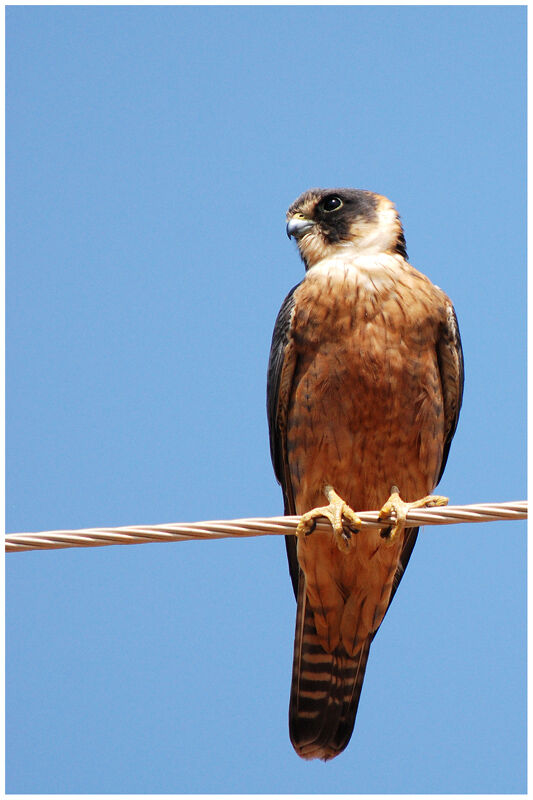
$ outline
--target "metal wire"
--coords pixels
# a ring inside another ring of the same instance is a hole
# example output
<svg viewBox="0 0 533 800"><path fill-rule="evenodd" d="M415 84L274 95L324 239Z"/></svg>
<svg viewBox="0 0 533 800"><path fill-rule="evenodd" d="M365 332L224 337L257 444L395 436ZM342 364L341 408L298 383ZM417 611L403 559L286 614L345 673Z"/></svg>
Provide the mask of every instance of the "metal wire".
<svg viewBox="0 0 533 800"><path fill-rule="evenodd" d="M155 542L171 542L198 539L214 539L230 537L246 537L266 535L294 534L300 517L296 516L259 518L119 527L115 528L94 528L51 531L36 533L20 533L6 534L5 547L6 552L84 547ZM411 510L407 514L407 524L412 525L435 525L527 519L527 500L510 502L464 505ZM362 529L385 527L394 522L393 518L379 520L377 511L357 512L362 522ZM316 531L330 529L329 523L325 520L318 520Z"/></svg>

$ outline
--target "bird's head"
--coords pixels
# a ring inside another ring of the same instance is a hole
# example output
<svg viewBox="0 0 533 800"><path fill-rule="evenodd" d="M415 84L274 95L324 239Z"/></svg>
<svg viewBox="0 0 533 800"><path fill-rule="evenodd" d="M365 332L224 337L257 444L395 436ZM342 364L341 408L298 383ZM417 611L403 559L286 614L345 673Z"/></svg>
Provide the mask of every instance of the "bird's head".
<svg viewBox="0 0 533 800"><path fill-rule="evenodd" d="M352 255L371 255L381 253L396 253L407 259L403 229L397 212L392 202L385 197L365 190L343 189L312 189L303 193L289 208L287 214L287 235L296 239L300 253L307 269L326 258L349 248Z"/></svg>

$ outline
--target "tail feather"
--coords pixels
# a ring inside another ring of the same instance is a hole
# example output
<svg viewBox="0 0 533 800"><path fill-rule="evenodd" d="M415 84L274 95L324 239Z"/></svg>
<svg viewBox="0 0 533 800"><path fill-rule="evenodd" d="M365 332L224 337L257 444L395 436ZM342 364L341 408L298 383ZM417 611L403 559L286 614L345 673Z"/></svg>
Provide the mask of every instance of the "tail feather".
<svg viewBox="0 0 533 800"><path fill-rule="evenodd" d="M300 575L291 694L289 712L289 726L291 741L297 753L305 759L320 758L327 760L336 756L347 746L352 734L372 636L368 638L355 656L349 656L341 644L331 653L327 653L320 644L316 631L313 614L307 603L304 576Z"/></svg>

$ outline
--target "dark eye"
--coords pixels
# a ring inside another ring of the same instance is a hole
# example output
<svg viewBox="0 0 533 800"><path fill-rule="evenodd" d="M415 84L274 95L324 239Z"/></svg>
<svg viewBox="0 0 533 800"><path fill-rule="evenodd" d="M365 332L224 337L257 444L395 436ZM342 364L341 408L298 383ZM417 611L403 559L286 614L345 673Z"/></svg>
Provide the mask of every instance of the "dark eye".
<svg viewBox="0 0 533 800"><path fill-rule="evenodd" d="M343 204L342 200L338 196L333 195L326 197L323 201L322 206L324 211L329 212L333 211L341 207Z"/></svg>

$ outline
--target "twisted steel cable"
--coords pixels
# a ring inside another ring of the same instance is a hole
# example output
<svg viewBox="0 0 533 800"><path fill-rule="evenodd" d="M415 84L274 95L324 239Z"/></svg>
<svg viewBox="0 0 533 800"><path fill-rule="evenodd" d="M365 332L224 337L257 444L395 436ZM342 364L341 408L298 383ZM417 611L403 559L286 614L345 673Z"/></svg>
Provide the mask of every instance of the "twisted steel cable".
<svg viewBox="0 0 533 800"><path fill-rule="evenodd" d="M266 535L294 534L300 517L296 516L283 516L279 517L258 518L118 527L112 528L92 528L73 530L62 530L33 533L14 533L5 535L5 551L12 552L79 547L94 547L110 545L181 541L199 539L214 539L230 537L246 537ZM463 505L409 510L406 522L410 525L437 525L527 519L527 501L513 501L509 502ZM379 519L377 511L357 512L362 522L362 529L386 527L395 521L392 517ZM318 520L316 531L331 529L326 520Z"/></svg>

